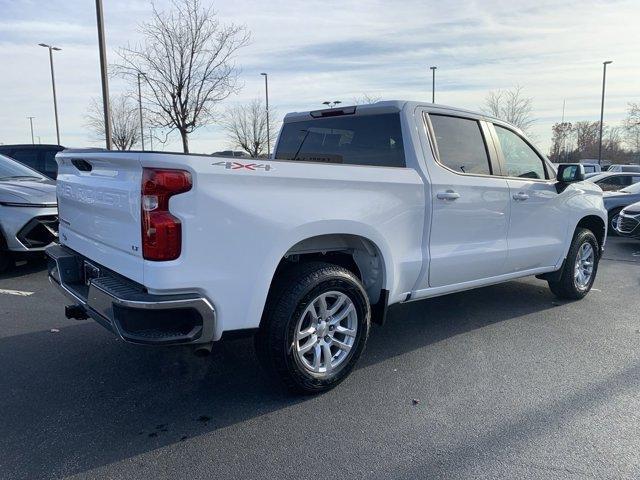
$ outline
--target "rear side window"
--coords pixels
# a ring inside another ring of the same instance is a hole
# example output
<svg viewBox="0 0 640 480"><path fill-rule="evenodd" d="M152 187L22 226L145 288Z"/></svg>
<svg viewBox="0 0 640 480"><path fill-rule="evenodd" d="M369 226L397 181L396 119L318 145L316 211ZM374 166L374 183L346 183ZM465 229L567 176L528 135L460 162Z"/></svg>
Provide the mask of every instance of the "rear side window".
<svg viewBox="0 0 640 480"><path fill-rule="evenodd" d="M374 115L354 115L316 119L298 122L284 123L275 155L276 159L310 162L318 162L389 167L405 167L405 159L399 113Z"/></svg>
<svg viewBox="0 0 640 480"><path fill-rule="evenodd" d="M447 167L458 173L491 175L491 171L488 154L480 126L478 121L464 118L431 114L429 116L435 134L440 162Z"/></svg>

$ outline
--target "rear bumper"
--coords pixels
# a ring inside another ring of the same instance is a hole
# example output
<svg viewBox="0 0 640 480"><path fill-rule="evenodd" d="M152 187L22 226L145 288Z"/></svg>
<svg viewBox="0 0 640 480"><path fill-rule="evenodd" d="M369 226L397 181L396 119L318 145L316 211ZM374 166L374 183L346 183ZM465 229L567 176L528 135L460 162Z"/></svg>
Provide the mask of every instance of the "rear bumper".
<svg viewBox="0 0 640 480"><path fill-rule="evenodd" d="M215 329L216 315L214 307L207 299L195 294L154 295L148 293L144 287L84 257L71 249L58 245L52 245L45 251L49 257L49 280L56 286L75 304L83 308L86 314L127 342L156 345L208 343L212 341ZM94 278L84 281L87 262Z"/></svg>

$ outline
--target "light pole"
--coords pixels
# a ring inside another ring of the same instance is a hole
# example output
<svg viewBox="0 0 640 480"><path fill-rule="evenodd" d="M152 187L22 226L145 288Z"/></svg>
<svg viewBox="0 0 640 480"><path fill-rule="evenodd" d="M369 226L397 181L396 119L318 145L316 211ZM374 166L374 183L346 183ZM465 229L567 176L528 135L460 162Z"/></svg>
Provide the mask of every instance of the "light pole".
<svg viewBox="0 0 640 480"><path fill-rule="evenodd" d="M260 75L264 76L265 84L266 111L266 116L267 138L267 143L268 159L270 156L270 137L269 114L269 107L268 84L268 74L263 71Z"/></svg>
<svg viewBox="0 0 640 480"><path fill-rule="evenodd" d="M604 103L605 95L606 77L606 73L607 65L612 63L612 61L603 61L603 78L602 87L601 110L599 130L599 140L598 159L598 163L601 164L602 158L602 148L603 126L603 121Z"/></svg>
<svg viewBox="0 0 640 480"><path fill-rule="evenodd" d="M432 103L435 103L435 77L437 66L431 66L430 69L432 72Z"/></svg>
<svg viewBox="0 0 640 480"><path fill-rule="evenodd" d="M337 100L332 102L330 101L326 101L321 103L324 105L328 105L327 106L332 109L333 108L337 105L342 103L341 101Z"/></svg>
<svg viewBox="0 0 640 480"><path fill-rule="evenodd" d="M109 93L107 69L107 63L105 42L102 0L96 0L96 10L98 37L101 74L104 119L106 148L111 151L112 145L112 136Z"/></svg>
<svg viewBox="0 0 640 480"><path fill-rule="evenodd" d="M31 133L32 145L36 144L35 143L34 138L33 123L33 119L37 117L31 116L26 117L30 120L30 129Z"/></svg>
<svg viewBox="0 0 640 480"><path fill-rule="evenodd" d="M61 48L49 45L44 43L40 43L39 46L43 47L48 48L49 52L52 83L54 110L56 129L57 140L57 144L60 145L60 139L59 126L58 115L56 94L55 79L53 61L53 51L60 51Z"/></svg>
<svg viewBox="0 0 640 480"><path fill-rule="evenodd" d="M141 141L141 145L143 152L145 149L144 139L143 120L142 104L141 95L141 78L144 74L140 72L137 73L139 104L140 129Z"/></svg>

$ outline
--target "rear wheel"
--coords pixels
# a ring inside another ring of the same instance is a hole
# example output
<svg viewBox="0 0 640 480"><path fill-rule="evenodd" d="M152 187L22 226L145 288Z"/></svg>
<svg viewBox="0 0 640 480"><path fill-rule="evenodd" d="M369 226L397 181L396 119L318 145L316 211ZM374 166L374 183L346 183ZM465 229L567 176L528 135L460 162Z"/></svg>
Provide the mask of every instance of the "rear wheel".
<svg viewBox="0 0 640 480"><path fill-rule="evenodd" d="M574 235L565 263L562 274L559 280L548 282L551 290L557 297L565 299L573 299L575 300L583 298L591 289L596 276L599 259L599 247L598 242L594 234L588 229L579 228Z"/></svg>
<svg viewBox="0 0 640 480"><path fill-rule="evenodd" d="M349 375L365 347L370 325L370 305L366 294L358 278L350 271L332 264L314 262L295 266L280 274L272 287L260 330L256 338L256 349L262 364L291 390L303 393L317 393L331 389Z"/></svg>

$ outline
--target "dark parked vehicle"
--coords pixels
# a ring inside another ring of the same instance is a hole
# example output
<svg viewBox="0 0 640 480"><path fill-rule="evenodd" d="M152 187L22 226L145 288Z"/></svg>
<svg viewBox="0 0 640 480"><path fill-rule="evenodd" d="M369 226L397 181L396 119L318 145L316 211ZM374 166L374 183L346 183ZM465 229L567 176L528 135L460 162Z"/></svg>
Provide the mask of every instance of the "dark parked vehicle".
<svg viewBox="0 0 640 480"><path fill-rule="evenodd" d="M618 217L623 208L640 201L640 183L637 183L616 192L603 192L603 198L605 207L608 213L610 231L616 233L615 227L618 221Z"/></svg>
<svg viewBox="0 0 640 480"><path fill-rule="evenodd" d="M29 167L36 170L51 179L56 179L57 175L57 165L55 157L58 152L64 150L65 147L59 145L43 144L34 145L30 144L25 144L21 145L0 145L0 154L8 156Z"/></svg>
<svg viewBox="0 0 640 480"><path fill-rule="evenodd" d="M640 173L622 172L604 172L587 178L588 181L595 183L604 191L618 191L636 183L640 182Z"/></svg>
<svg viewBox="0 0 640 480"><path fill-rule="evenodd" d="M628 206L621 210L613 227L616 233L621 236L640 238L640 202L637 202Z"/></svg>

